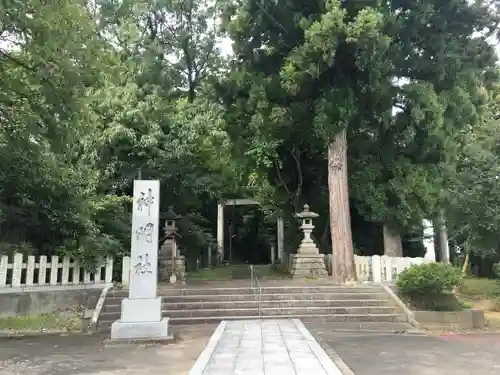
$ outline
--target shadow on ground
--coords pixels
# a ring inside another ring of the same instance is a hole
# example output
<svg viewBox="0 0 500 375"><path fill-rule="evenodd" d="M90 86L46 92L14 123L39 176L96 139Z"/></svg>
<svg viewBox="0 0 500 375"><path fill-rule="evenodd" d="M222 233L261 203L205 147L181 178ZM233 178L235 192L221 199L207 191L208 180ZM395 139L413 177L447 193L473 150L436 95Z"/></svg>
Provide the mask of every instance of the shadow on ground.
<svg viewBox="0 0 500 375"><path fill-rule="evenodd" d="M428 336L385 334L344 334L331 332L324 328L308 327L322 344L326 351L333 349L356 375L489 375L500 375L500 334L477 334L438 336Z"/></svg>
<svg viewBox="0 0 500 375"><path fill-rule="evenodd" d="M71 336L50 336L9 339L0 339L0 375L172 375L187 375L215 328L206 326L188 329L183 329L180 333L180 341L167 345L106 345L104 342L107 337L98 335L89 336L85 335Z"/></svg>

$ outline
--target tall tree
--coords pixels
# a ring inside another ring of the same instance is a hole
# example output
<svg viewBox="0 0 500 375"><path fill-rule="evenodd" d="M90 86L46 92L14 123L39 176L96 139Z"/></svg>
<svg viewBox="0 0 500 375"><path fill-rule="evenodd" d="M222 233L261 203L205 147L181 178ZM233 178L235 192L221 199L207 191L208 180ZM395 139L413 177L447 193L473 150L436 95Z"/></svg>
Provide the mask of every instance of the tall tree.
<svg viewBox="0 0 500 375"><path fill-rule="evenodd" d="M234 43L237 60L222 92L229 110L228 115L238 139L247 139L246 153L256 158L256 163L268 169L279 154L279 148L294 143L306 152L321 142L327 155L331 237L335 261L334 277L339 283L354 278L352 237L349 215L349 196L355 199L357 207L369 219L383 222L392 221L403 227L411 227L424 216L431 214L439 198L441 178L437 164L445 160L453 149L455 135L464 125L477 123L477 108L481 103L477 88L484 84L487 72L494 67L495 58L493 50L486 41L497 23L497 14L485 6L459 1L425 1L418 4L404 1L323 1L307 2L292 0L280 4L248 0L240 3L228 27ZM483 32L476 37L470 38L475 29ZM348 176L348 161L353 168ZM352 193L347 190L350 177Z"/></svg>

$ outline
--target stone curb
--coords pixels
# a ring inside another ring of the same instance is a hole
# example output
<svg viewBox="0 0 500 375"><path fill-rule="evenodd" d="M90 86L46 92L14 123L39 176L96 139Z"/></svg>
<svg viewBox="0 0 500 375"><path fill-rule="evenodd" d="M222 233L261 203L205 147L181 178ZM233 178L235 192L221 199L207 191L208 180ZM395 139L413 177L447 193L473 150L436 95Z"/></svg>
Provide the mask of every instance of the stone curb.
<svg viewBox="0 0 500 375"><path fill-rule="evenodd" d="M403 310L404 313L408 321L411 325L417 329L419 329L420 325L416 319L413 313L392 289L388 286L384 284L380 284L382 287L391 298L396 305Z"/></svg>
<svg viewBox="0 0 500 375"><path fill-rule="evenodd" d="M97 331L97 327L100 314L107 296L108 291L112 289L112 286L106 286L106 287L102 289L100 296L97 302L93 312L91 320L87 328L90 333L94 333Z"/></svg>
<svg viewBox="0 0 500 375"><path fill-rule="evenodd" d="M127 345L144 347L153 346L163 346L171 344L177 342L181 340L179 334L175 334L170 337L159 339L107 339L103 341L106 347L127 346Z"/></svg>
<svg viewBox="0 0 500 375"><path fill-rule="evenodd" d="M474 335L496 335L500 334L500 330L490 331L480 331L482 330L474 331L434 331L430 330L427 332L429 335L442 336L453 336Z"/></svg>
<svg viewBox="0 0 500 375"><path fill-rule="evenodd" d="M80 331L69 331L61 330L53 331L53 330L45 332L46 331L19 331L13 332L2 330L0 330L0 339L19 339L32 337L53 336L78 336L89 335L88 333Z"/></svg>
<svg viewBox="0 0 500 375"><path fill-rule="evenodd" d="M190 370L189 375L202 375L218 343L221 338L225 328L228 322L223 320L219 325L214 332L200 355Z"/></svg>

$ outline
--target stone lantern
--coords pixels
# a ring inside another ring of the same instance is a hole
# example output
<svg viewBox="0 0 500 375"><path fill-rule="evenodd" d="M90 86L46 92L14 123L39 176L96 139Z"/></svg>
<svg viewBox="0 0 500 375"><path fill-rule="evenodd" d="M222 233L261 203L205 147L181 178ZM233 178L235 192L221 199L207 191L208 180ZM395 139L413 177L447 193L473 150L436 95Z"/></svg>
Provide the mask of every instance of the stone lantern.
<svg viewBox="0 0 500 375"><path fill-rule="evenodd" d="M309 206L305 204L302 212L294 215L297 218L301 220L301 224L300 228L303 232L304 236L297 250L297 253L292 255L291 275L295 278L306 277L325 277L328 275L325 264L325 259L323 254L320 254L318 249L311 237L312 232L315 227L312 223L312 220L319 217L319 215L310 211Z"/></svg>
<svg viewBox="0 0 500 375"><path fill-rule="evenodd" d="M301 224L300 229L305 233L298 250L297 253L301 253L311 251L316 253L320 253L319 252L314 242L311 238L312 231L316 227L312 223L312 219L320 217L319 215L309 210L309 205L305 204L302 212L294 215L294 216L302 221L302 226Z"/></svg>
<svg viewBox="0 0 500 375"><path fill-rule="evenodd" d="M159 275L160 281L168 281L171 283L175 283L179 278L182 283L185 281L185 257L180 255L180 250L178 249L176 239L181 236L177 232L176 221L180 218L174 211L171 205L164 216L165 222L164 230L165 234L165 240L161 247L159 254Z"/></svg>
<svg viewBox="0 0 500 375"><path fill-rule="evenodd" d="M169 237L173 235L176 236L177 234L176 221L179 217L174 211L172 206L170 206L164 217L165 219L165 224L164 228L165 234L168 238Z"/></svg>

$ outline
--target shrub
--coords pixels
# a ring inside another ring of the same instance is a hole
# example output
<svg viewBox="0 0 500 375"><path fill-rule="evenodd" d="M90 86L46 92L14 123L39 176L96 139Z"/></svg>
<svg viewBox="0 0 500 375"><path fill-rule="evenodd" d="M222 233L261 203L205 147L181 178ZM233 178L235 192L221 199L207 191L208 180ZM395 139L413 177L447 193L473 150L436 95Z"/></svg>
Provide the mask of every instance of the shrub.
<svg viewBox="0 0 500 375"><path fill-rule="evenodd" d="M458 286L462 277L461 271L453 266L440 263L427 263L429 264L415 265L408 268L401 273L398 278L397 285L400 293L414 304L427 309L435 309L445 301L454 288Z"/></svg>

